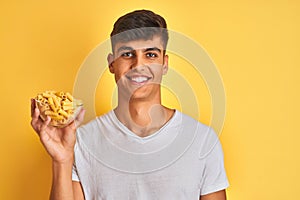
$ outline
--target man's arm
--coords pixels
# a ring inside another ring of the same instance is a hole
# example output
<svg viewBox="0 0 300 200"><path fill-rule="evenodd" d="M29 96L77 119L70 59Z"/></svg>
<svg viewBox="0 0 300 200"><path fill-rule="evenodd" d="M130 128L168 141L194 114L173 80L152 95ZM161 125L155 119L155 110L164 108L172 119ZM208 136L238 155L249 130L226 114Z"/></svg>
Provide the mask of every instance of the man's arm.
<svg viewBox="0 0 300 200"><path fill-rule="evenodd" d="M52 179L52 187L51 189L50 200L61 200L59 199L68 200L73 200L75 199L73 195L73 189L71 175L72 177L72 171L73 159L69 161L64 163L60 163L53 161L52 164L52 174L53 178Z"/></svg>
<svg viewBox="0 0 300 200"><path fill-rule="evenodd" d="M76 181L73 181L72 186L73 184L73 188L74 200L82 200L86 199L84 197L84 195L81 183Z"/></svg>
<svg viewBox="0 0 300 200"><path fill-rule="evenodd" d="M75 187L73 189L72 176L72 168L74 160L74 147L76 140L76 129L83 119L84 114L84 110L82 110L76 119L69 125L63 128L59 128L53 127L49 125L51 119L48 117L44 122L39 116L40 112L35 106L35 100L32 100L31 105L31 117L32 115L31 125L38 135L42 144L52 159L52 165L53 179L50 197L51 200L80 200L85 198L77 198L77 197L82 197L83 193L81 188Z"/></svg>
<svg viewBox="0 0 300 200"><path fill-rule="evenodd" d="M51 191L50 200L62 199L65 200L84 200L84 196L82 188L80 182L72 181L71 177L72 171L72 162L63 164L57 163L53 163L53 178Z"/></svg>
<svg viewBox="0 0 300 200"><path fill-rule="evenodd" d="M226 200L226 194L225 190L221 190L221 191L216 192L201 196L200 195L200 199L198 200Z"/></svg>

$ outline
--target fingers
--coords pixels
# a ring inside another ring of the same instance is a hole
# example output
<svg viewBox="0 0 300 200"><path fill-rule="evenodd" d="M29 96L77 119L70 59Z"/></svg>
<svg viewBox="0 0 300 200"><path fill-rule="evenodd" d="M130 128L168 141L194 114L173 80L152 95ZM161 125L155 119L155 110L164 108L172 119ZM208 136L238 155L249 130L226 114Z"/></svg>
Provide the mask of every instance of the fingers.
<svg viewBox="0 0 300 200"><path fill-rule="evenodd" d="M75 120L71 122L68 126L64 127L65 128L63 129L70 130L66 132L69 132L71 129L71 132L75 133L77 128L79 127L83 120L84 119L85 109L81 108L81 110L80 110L78 115Z"/></svg>
<svg viewBox="0 0 300 200"><path fill-rule="evenodd" d="M85 111L86 110L82 108L79 113L75 120L67 127L69 127L74 130L79 127L82 122L83 122Z"/></svg>
<svg viewBox="0 0 300 200"><path fill-rule="evenodd" d="M51 120L50 116L49 118L48 116L44 122L40 117L40 113L39 109L35 106L35 99L31 99L31 115L32 119L31 121L31 125L35 131L36 131L39 136L41 136L41 132L45 132L45 130L48 126Z"/></svg>
<svg viewBox="0 0 300 200"><path fill-rule="evenodd" d="M31 123L32 127L36 130L34 131L38 131L38 127L41 122L41 119L39 118L40 112L38 108L36 106L35 108L35 104L34 106L35 102L33 99L31 102L31 116L32 118Z"/></svg>
<svg viewBox="0 0 300 200"><path fill-rule="evenodd" d="M51 117L47 116L46 117L46 118L44 122L41 127L41 130L43 130L48 127L49 124L51 120Z"/></svg>
<svg viewBox="0 0 300 200"><path fill-rule="evenodd" d="M83 122L82 121L84 120L84 117L86 110L82 108L76 119L75 119L79 124Z"/></svg>
<svg viewBox="0 0 300 200"><path fill-rule="evenodd" d="M82 108L79 113L74 122L75 124L75 128L79 127L82 122L83 122L84 118L84 117L86 110Z"/></svg>
<svg viewBox="0 0 300 200"><path fill-rule="evenodd" d="M49 139L49 135L48 135L46 130L51 120L51 119L48 115L46 119L43 123L42 123L38 132L39 135L42 141L45 141Z"/></svg>
<svg viewBox="0 0 300 200"><path fill-rule="evenodd" d="M35 99L31 99L31 116L33 116L36 105L35 107Z"/></svg>
<svg viewBox="0 0 300 200"><path fill-rule="evenodd" d="M38 108L36 107L35 102L36 104L35 99L31 99L31 115L32 119L31 121L31 125L36 132L37 132L40 137L42 137L43 133L45 133L46 128L51 128L48 126L50 123L51 119L48 115L47 118L44 120L43 121L40 117L40 112ZM74 130L83 122L85 111L86 110L82 108L79 113L75 120L65 128L69 129L70 128Z"/></svg>

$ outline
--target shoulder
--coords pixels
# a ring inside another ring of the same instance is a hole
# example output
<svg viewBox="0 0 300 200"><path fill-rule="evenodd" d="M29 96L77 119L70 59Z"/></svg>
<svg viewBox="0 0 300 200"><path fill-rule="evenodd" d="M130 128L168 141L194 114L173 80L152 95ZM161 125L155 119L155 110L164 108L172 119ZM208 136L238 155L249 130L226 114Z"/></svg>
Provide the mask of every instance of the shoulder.
<svg viewBox="0 0 300 200"><path fill-rule="evenodd" d="M112 119L113 111L111 111L109 112L97 117L96 118L81 126L77 129L77 137L90 137L95 134L99 133L102 129L108 126L112 126L113 119L112 121Z"/></svg>
<svg viewBox="0 0 300 200"><path fill-rule="evenodd" d="M113 111L111 111L107 113L97 117L89 122L79 127L76 132L76 140L75 151L78 157L78 152L82 152L80 153L87 152L93 152L93 150L98 148L100 143L102 145L105 140L104 133L105 133L112 130L114 126L114 122L111 116Z"/></svg>
<svg viewBox="0 0 300 200"><path fill-rule="evenodd" d="M211 126L205 124L187 115L180 112L178 112L179 115L178 119L182 120L181 121L183 134L186 135L192 134L193 136L193 146L197 149L198 149L199 154L199 158L201 158L205 157L211 153L212 151L220 146L220 142L218 136L218 135Z"/></svg>
<svg viewBox="0 0 300 200"><path fill-rule="evenodd" d="M181 125L185 128L183 129L192 129L198 134L196 135L200 135L204 137L208 135L208 134L212 134L214 135L215 133L212 127L209 126L195 119L190 116L183 113L179 111L176 111L177 116L177 120L179 120L181 121Z"/></svg>

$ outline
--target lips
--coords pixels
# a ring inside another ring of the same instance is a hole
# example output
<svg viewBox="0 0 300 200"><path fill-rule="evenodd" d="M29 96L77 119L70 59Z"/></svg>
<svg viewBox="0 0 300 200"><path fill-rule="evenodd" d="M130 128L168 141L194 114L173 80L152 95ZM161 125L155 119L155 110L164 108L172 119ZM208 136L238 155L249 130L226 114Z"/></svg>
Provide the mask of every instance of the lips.
<svg viewBox="0 0 300 200"><path fill-rule="evenodd" d="M141 84L146 83L149 79L150 81L151 77L143 75L134 75L132 76L126 75L126 78L135 84Z"/></svg>

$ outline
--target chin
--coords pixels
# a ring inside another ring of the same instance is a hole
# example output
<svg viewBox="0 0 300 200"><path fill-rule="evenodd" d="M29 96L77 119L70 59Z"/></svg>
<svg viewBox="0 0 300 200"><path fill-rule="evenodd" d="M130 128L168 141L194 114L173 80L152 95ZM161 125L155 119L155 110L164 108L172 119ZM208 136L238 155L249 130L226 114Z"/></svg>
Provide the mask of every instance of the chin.
<svg viewBox="0 0 300 200"><path fill-rule="evenodd" d="M146 100L151 99L151 96L149 94L142 92L135 92L131 95L130 99L133 100Z"/></svg>
<svg viewBox="0 0 300 200"><path fill-rule="evenodd" d="M132 100L151 100L157 96L156 94L159 93L159 87L157 87L154 85L148 85L136 89L132 94L130 98Z"/></svg>

